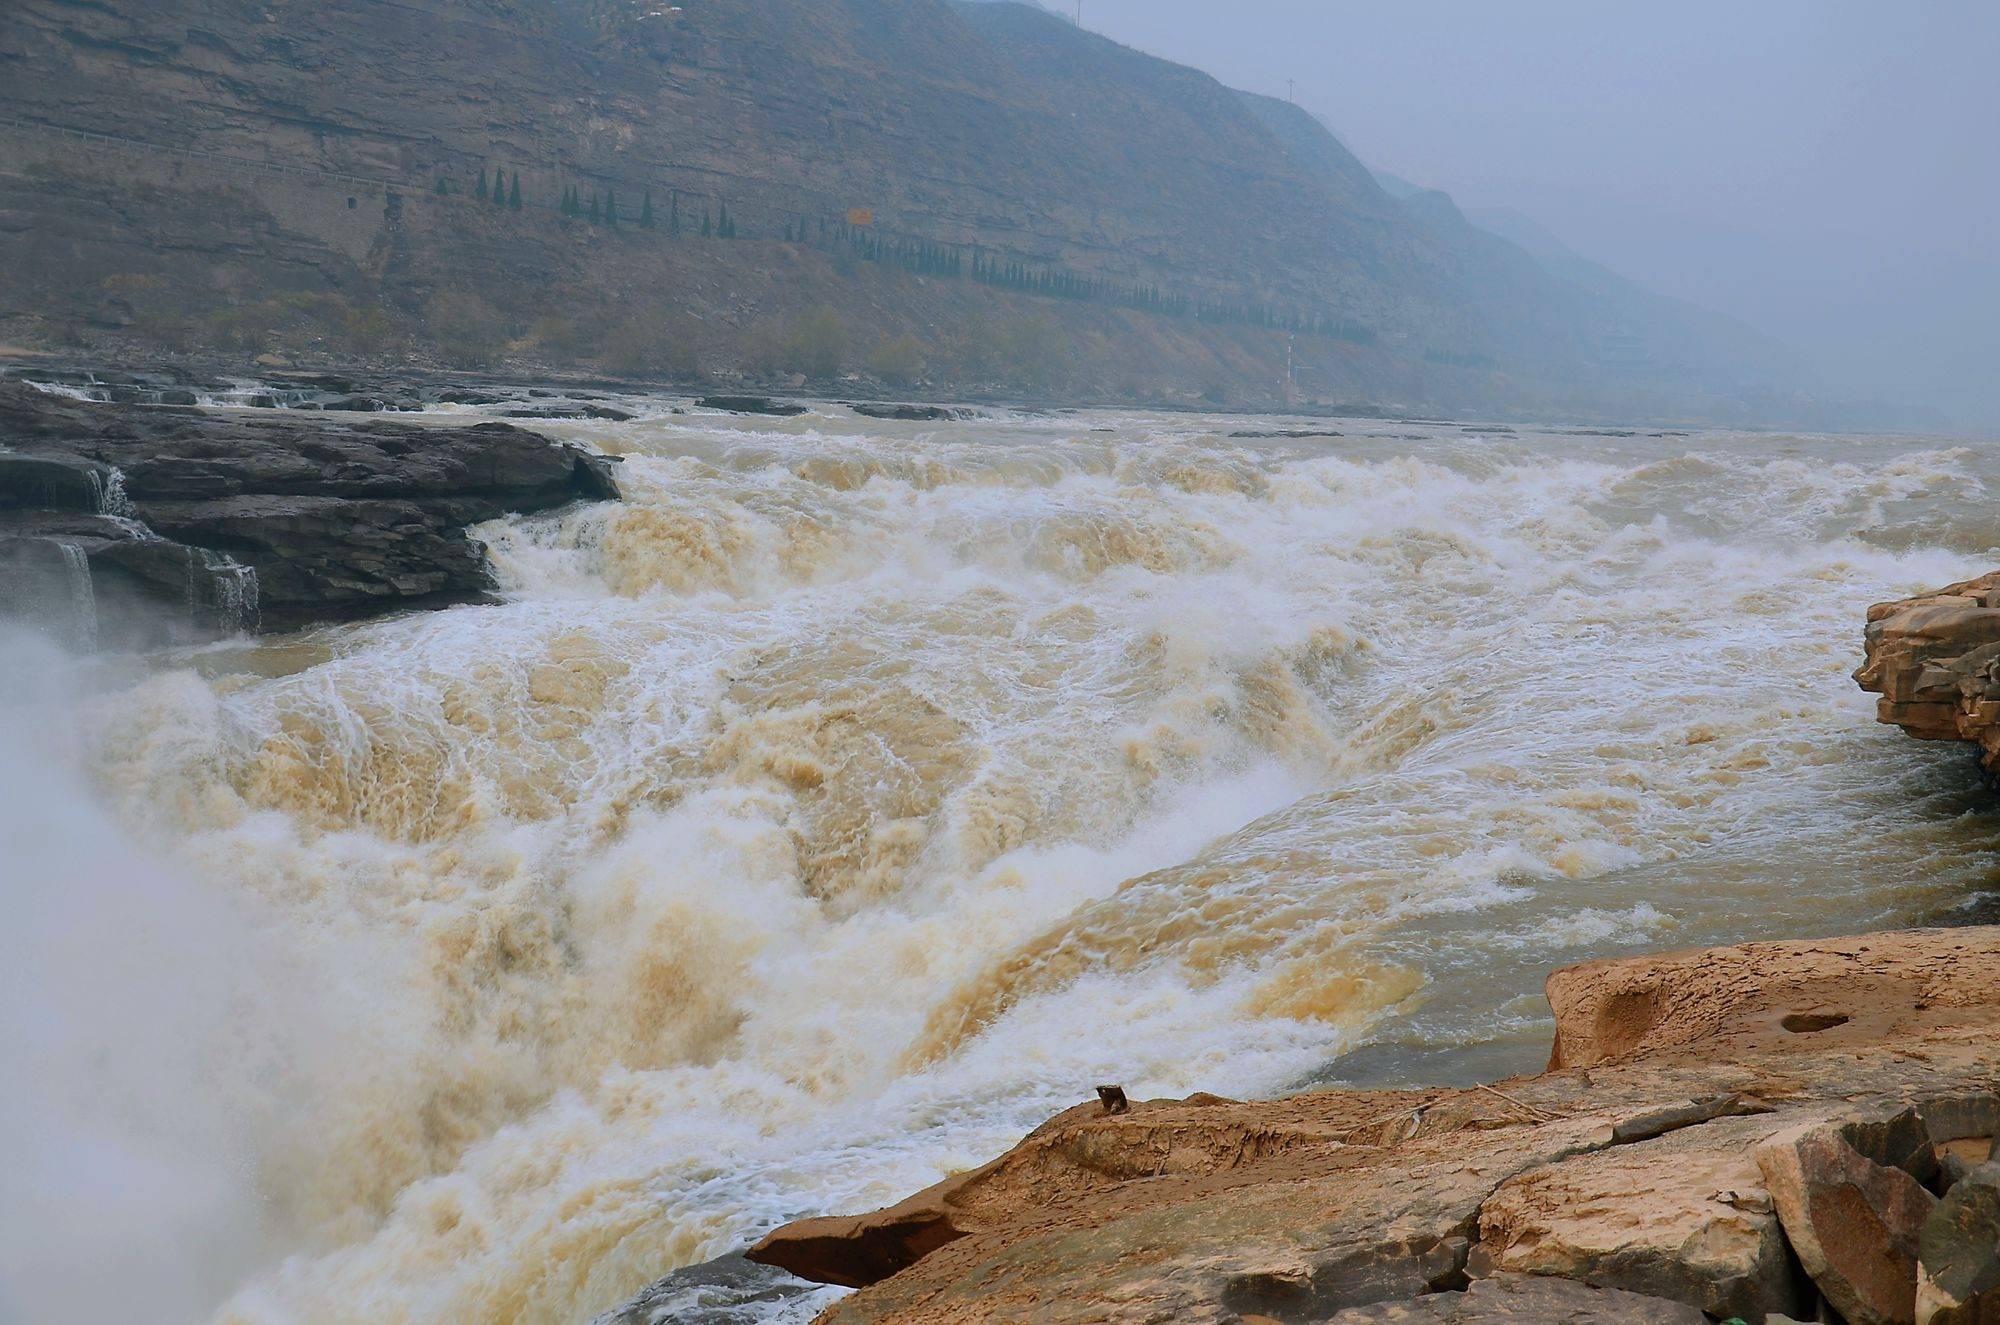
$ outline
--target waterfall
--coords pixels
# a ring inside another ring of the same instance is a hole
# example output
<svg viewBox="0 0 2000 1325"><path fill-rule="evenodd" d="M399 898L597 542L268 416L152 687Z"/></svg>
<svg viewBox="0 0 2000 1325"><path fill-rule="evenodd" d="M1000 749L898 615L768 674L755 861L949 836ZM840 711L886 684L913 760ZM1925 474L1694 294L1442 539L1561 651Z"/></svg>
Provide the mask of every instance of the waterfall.
<svg viewBox="0 0 2000 1325"><path fill-rule="evenodd" d="M221 567L212 567L217 625L227 633L255 630L259 613L258 582L255 569L226 559Z"/></svg>
<svg viewBox="0 0 2000 1325"><path fill-rule="evenodd" d="M259 588L255 569L238 563L228 556L203 549L192 549L188 565L187 607L190 619L197 619L205 610L218 633L229 634L256 629L259 617Z"/></svg>
<svg viewBox="0 0 2000 1325"><path fill-rule="evenodd" d="M125 490L123 471L114 466L109 468L98 480L98 510L100 514L122 519L131 519L134 515L133 505Z"/></svg>
<svg viewBox="0 0 2000 1325"><path fill-rule="evenodd" d="M74 645L81 651L94 652L97 646L98 622L92 575L87 555L82 547L68 540L59 540L55 544L64 561Z"/></svg>
<svg viewBox="0 0 2000 1325"><path fill-rule="evenodd" d="M134 515L134 507L125 489L123 472L114 466L106 466L102 468L93 467L86 471L93 491L94 510L98 514L125 521L131 520ZM48 504L55 504L52 495Z"/></svg>

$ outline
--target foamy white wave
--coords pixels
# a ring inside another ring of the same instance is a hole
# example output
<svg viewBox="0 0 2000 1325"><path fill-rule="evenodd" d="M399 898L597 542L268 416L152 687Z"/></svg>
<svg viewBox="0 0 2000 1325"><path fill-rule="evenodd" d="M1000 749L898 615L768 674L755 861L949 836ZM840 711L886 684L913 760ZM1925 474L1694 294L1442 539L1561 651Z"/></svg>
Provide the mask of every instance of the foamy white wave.
<svg viewBox="0 0 2000 1325"><path fill-rule="evenodd" d="M63 383L38 381L30 379L23 379L28 386L48 394L79 401L102 402L108 398L101 389Z"/></svg>
<svg viewBox="0 0 2000 1325"><path fill-rule="evenodd" d="M990 1155L1103 1079L1148 1093L1278 1091L1389 1024L1421 1038L1521 1032L1544 962L1649 941L1855 925L1922 910L1973 873L1992 831L1951 811L1887 837L1934 756L1876 730L1846 676L1867 602L1972 569L1935 546L1888 552L1858 538L1893 504L1949 521L1980 457L1833 439L1472 437L1219 441L1239 420L1085 415L914 427L816 415L778 423L692 416L550 428L625 455L626 501L482 526L509 601L324 633L288 667L161 671L88 707L89 771L126 823L194 872L266 908L307 948L372 954L331 996L374 1056L304 1115L310 1141L258 1161L286 1256L238 1288L224 1321L572 1321L613 1306L667 1270L728 1251L786 1217L886 1202Z"/></svg>

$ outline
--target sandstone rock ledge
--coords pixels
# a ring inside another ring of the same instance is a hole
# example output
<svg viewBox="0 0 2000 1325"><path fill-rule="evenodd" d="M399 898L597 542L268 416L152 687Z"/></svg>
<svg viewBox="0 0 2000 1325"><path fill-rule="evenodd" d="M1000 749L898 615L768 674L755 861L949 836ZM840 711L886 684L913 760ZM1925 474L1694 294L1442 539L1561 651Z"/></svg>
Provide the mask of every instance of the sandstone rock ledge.
<svg viewBox="0 0 2000 1325"><path fill-rule="evenodd" d="M1863 689L1879 695L1878 718L1919 739L1967 741L1978 746L1981 766L1991 776L2000 776L2000 572L1994 572L1926 595L1872 606L1867 615L1864 664L1853 676Z"/></svg>
<svg viewBox="0 0 2000 1325"><path fill-rule="evenodd" d="M1392 1322L1539 1320L1686 1322L1737 1317L1952 1324L2000 1320L2000 1237L1994 1233L2000 1166L1989 1162L2000 1119L2000 926L1742 946L1589 964L1556 972L1547 983L1559 1030L1546 1073L1475 1089L1316 1093L1256 1104L1211 1097L1139 1102L1115 1115L1094 1101L1058 1115L1001 1158L870 1216L805 1220L774 1231L749 1255L810 1279L862 1288L825 1311L823 1322Z"/></svg>

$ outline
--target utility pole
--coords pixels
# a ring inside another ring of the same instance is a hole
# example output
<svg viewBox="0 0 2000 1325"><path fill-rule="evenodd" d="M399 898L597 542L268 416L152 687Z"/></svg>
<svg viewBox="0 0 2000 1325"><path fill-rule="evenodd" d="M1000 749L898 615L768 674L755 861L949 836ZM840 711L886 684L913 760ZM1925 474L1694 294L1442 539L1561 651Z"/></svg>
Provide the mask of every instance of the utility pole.
<svg viewBox="0 0 2000 1325"><path fill-rule="evenodd" d="M1075 24L1080 29L1082 25L1081 20L1082 4L1082 0L1075 0Z"/></svg>
<svg viewBox="0 0 2000 1325"><path fill-rule="evenodd" d="M1295 93L1295 79L1289 77L1287 81L1288 89L1288 101L1295 105L1296 104Z"/></svg>

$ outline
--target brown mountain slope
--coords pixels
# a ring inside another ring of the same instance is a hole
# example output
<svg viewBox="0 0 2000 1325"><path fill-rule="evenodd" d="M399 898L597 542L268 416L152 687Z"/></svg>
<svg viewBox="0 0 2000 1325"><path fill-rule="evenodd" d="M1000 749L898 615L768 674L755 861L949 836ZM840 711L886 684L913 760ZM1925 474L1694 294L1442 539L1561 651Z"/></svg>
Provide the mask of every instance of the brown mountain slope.
<svg viewBox="0 0 2000 1325"><path fill-rule="evenodd" d="M1587 299L1523 259L1527 283L1492 278L1508 261L1467 253L1385 196L1364 171L1331 170L1244 99L1199 72L1134 52L1023 5L914 0L691 0L676 8L618 0L177 0L114 7L92 0L15 0L0 17L0 230L23 258L0 278L0 315L98 323L129 335L264 347L314 331L333 352L367 346L332 323L380 325L372 340L453 342L439 298L470 293L493 312L486 338L520 356L602 362L610 349L531 331L552 319L610 329L646 320L700 346L715 366L756 367L760 347L822 303L851 323L855 357L899 334L936 346L1002 336L979 323L1052 325L1076 374L1108 392L1272 394L1283 379L1288 339L1263 329L1107 307L1161 293L1233 308L1234 323L1306 317L1366 333L1305 348L1307 394L1479 405L1569 397L1581 408L1686 386L1686 374L1606 369ZM899 266L899 245L949 246L957 274L858 280L842 220L858 209ZM1117 282L1121 296L1061 301L965 281L972 254L1028 273ZM578 200L616 197L624 231L614 236L553 210L572 187ZM521 210L474 204L475 180L500 170L521 187ZM727 206L739 238L734 246L690 241ZM932 378L976 381L958 353L930 353ZM650 247L632 231L649 193L657 226ZM121 143L63 137L52 128L94 130Z"/></svg>

